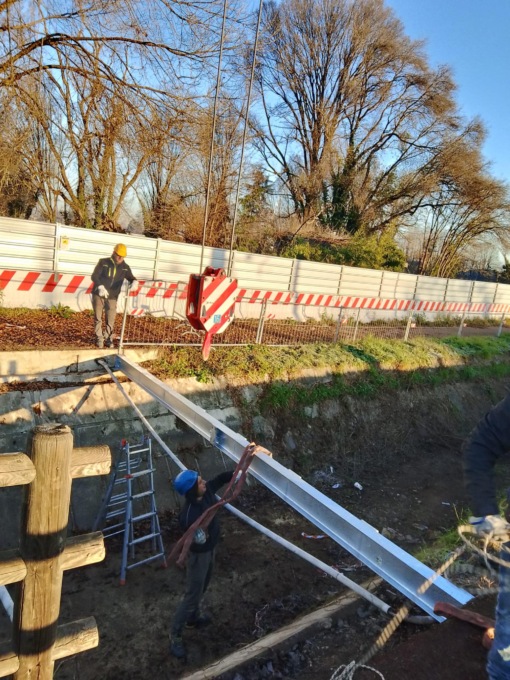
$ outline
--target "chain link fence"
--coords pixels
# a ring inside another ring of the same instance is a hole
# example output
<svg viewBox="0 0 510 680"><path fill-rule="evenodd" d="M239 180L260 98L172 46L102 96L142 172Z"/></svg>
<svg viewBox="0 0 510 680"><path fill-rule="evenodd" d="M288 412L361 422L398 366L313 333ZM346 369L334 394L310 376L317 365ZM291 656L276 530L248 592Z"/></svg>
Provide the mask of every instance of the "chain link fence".
<svg viewBox="0 0 510 680"><path fill-rule="evenodd" d="M499 336L510 324L505 314L489 314L485 312L465 312L455 315L398 310L316 306L239 297L236 302L234 320L224 331L213 336L213 346L261 344L276 346L300 345L310 343L354 342L368 336L389 339L407 339L422 335L441 337L452 336L488 335ZM120 346L147 345L202 345L204 333L193 328L186 319L186 283L182 282L169 287L167 283L156 281L146 282L134 292L127 294L120 341Z"/></svg>

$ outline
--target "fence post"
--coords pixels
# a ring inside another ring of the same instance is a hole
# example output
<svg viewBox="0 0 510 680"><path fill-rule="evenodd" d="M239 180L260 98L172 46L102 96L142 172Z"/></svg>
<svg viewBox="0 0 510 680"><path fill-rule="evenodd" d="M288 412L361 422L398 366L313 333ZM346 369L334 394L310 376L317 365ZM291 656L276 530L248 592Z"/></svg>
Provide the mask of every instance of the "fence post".
<svg viewBox="0 0 510 680"><path fill-rule="evenodd" d="M357 308L357 313L353 337L352 341L355 342L357 338L357 334L358 330L361 308Z"/></svg>
<svg viewBox="0 0 510 680"><path fill-rule="evenodd" d="M334 335L333 341L334 343L338 342L338 340L342 323L342 317L343 309L344 308L340 307Z"/></svg>
<svg viewBox="0 0 510 680"><path fill-rule="evenodd" d="M129 298L130 288L128 285L125 291L124 306L121 329L119 341L119 351L121 351L124 343L124 338L127 319L128 312Z"/></svg>
<svg viewBox="0 0 510 680"><path fill-rule="evenodd" d="M36 470L35 480L25 488L23 527L20 551L27 570L15 607L14 646L19 659L19 668L13 676L14 680L50 680L53 676L53 650L56 638L61 596L62 572L59 559L65 547L68 523L72 480L71 461L73 446L73 436L69 427L61 425L42 425L34 429L29 454Z"/></svg>
<svg viewBox="0 0 510 680"><path fill-rule="evenodd" d="M462 336L462 330L464 326L464 322L466 317L466 311L464 311L461 317L461 318L457 333L457 336L460 337Z"/></svg>
<svg viewBox="0 0 510 680"><path fill-rule="evenodd" d="M500 323L498 329L496 336L496 337L500 337L501 335L505 319L506 314L504 312L501 317Z"/></svg>
<svg viewBox="0 0 510 680"><path fill-rule="evenodd" d="M414 315L414 310L412 310L408 318L404 335L404 341L408 340L412 322Z"/></svg>
<svg viewBox="0 0 510 680"><path fill-rule="evenodd" d="M259 322L256 335L255 344L261 344L262 342L263 331L264 327L265 319L267 305L267 301L268 300L264 299L261 304L261 309L259 318Z"/></svg>
<svg viewBox="0 0 510 680"><path fill-rule="evenodd" d="M162 245L162 239L158 237L156 241L156 249L154 258L153 269L153 277L152 275L153 280L157 280L159 277L159 271L160 253Z"/></svg>

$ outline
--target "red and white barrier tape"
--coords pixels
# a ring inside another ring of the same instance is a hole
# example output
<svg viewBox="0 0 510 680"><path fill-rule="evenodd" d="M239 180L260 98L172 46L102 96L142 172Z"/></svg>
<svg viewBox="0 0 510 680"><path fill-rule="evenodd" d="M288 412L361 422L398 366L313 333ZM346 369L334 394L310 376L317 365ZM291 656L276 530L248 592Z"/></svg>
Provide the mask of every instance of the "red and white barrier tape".
<svg viewBox="0 0 510 680"><path fill-rule="evenodd" d="M306 293L254 290L239 288L237 294L236 301L252 304L295 305L319 307L389 311L405 311L442 313L490 313L497 314L510 313L510 304L478 302L456 302L425 300L418 300ZM0 270L0 291L21 293L36 292L49 294L58 292L73 295L91 293L93 286L89 276L12 270ZM137 280L129 293L129 297L133 298L143 294L145 298L150 299L160 295L164 299L175 297L180 300L185 300L187 295L187 287L174 282ZM134 307L130 312L131 315L144 315L146 309Z"/></svg>

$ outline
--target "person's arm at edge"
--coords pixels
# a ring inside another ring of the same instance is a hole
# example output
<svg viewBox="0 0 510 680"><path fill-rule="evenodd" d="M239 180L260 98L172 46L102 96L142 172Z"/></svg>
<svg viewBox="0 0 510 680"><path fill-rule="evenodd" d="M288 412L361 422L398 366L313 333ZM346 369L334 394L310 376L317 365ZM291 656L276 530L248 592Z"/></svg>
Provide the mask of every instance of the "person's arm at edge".
<svg viewBox="0 0 510 680"><path fill-rule="evenodd" d="M462 448L463 456L463 467L466 486L472 505L473 514L481 517L489 515L499 514L494 481L494 469L497 459L504 453L510 450L510 395L509 395L490 410L477 425Z"/></svg>

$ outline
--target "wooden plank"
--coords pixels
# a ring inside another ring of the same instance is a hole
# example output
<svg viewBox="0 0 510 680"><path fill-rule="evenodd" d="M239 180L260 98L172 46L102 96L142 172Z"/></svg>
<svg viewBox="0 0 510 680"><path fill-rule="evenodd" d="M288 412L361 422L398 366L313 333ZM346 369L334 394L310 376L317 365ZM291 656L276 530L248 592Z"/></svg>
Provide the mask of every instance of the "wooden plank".
<svg viewBox="0 0 510 680"><path fill-rule="evenodd" d="M97 647L99 643L99 636L97 626L94 617L88 617L71 623L60 625L57 630L57 636L52 657L54 661Z"/></svg>
<svg viewBox="0 0 510 680"><path fill-rule="evenodd" d="M19 666L19 661L17 656L13 650L10 641L0 644L0 677L2 678L11 675L17 671Z"/></svg>
<svg viewBox="0 0 510 680"><path fill-rule="evenodd" d="M25 578L27 571L26 566L17 549L0 552L0 585L5 585L19 582Z"/></svg>
<svg viewBox="0 0 510 680"><path fill-rule="evenodd" d="M75 536L67 539L66 545L64 551L60 557L60 565L63 570L71 569L96 563L102 561L105 556L104 538L102 532L95 532L90 534Z"/></svg>
<svg viewBox="0 0 510 680"><path fill-rule="evenodd" d="M60 558L60 566L63 570L67 570L96 563L102 561L105 556L104 538L102 532L94 532L94 533L72 537L67 539L65 548ZM19 582L25 578L27 570L24 560L20 556L19 551L14 549L0 553L0 585L6 585Z"/></svg>
<svg viewBox="0 0 510 680"><path fill-rule="evenodd" d="M99 446L74 448L72 452L71 463L71 471L73 479L78 478L102 475L109 474L111 467L111 455L110 448L104 444Z"/></svg>
<svg viewBox="0 0 510 680"><path fill-rule="evenodd" d="M351 594L342 597L332 603L293 622L287 626L256 641L207 667L181 677L180 680L203 680L212 679L237 667L281 645L290 638L294 638L308 629L337 614L346 607L360 600L358 595Z"/></svg>
<svg viewBox="0 0 510 680"><path fill-rule="evenodd" d="M0 487L4 487L28 484L34 479L36 472L33 463L25 453L18 452L12 453L0 454Z"/></svg>

